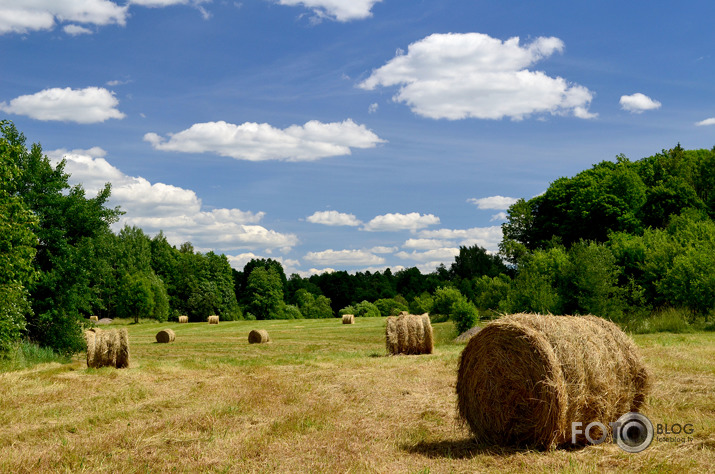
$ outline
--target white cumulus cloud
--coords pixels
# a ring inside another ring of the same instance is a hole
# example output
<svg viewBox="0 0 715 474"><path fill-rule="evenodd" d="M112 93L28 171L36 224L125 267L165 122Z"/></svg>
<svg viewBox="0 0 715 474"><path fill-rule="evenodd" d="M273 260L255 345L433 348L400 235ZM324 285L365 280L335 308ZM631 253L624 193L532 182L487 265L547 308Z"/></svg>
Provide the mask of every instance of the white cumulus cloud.
<svg viewBox="0 0 715 474"><path fill-rule="evenodd" d="M307 253L303 258L305 260L321 266L356 266L381 265L385 263L386 259L366 250L337 250L329 249L324 251Z"/></svg>
<svg viewBox="0 0 715 474"><path fill-rule="evenodd" d="M13 99L8 103L0 101L0 111L8 113L27 116L34 119L44 121L69 121L84 124L102 122L109 119L121 119L126 116L116 108L119 102L111 91L97 87L88 87L83 89L59 88L46 89L31 95L24 95Z"/></svg>
<svg viewBox="0 0 715 474"><path fill-rule="evenodd" d="M467 229L447 229L423 230L419 232L418 237L425 239L435 239L452 240L457 241L459 246L469 246L478 245L492 252L498 252L498 245L503 236L501 226L496 226L471 228Z"/></svg>
<svg viewBox="0 0 715 474"><path fill-rule="evenodd" d="M342 213L334 210L328 211L318 211L306 218L307 221L313 223L331 226L357 226L361 224L361 221L356 218L353 214Z"/></svg>
<svg viewBox="0 0 715 474"><path fill-rule="evenodd" d="M432 225L436 225L440 223L440 219L432 214L420 214L416 212L405 214L393 213L377 216L364 225L361 230L373 232L384 231L396 231L405 230L416 231Z"/></svg>
<svg viewBox="0 0 715 474"><path fill-rule="evenodd" d="M506 210L519 199L515 198L497 195L483 198L471 198L466 201L473 204L475 204L480 210Z"/></svg>
<svg viewBox="0 0 715 474"><path fill-rule="evenodd" d="M115 231L126 224L138 226L148 233L153 234L163 230L168 240L175 246L190 240L196 248L204 248L226 251L236 249L276 249L287 250L296 245L299 239L293 234L284 234L258 225L265 213L222 208L208 210L203 207L201 200L194 191L163 183L152 183L142 177L128 176L112 165L103 157L107 154L100 147L87 150L56 150L46 153L54 163L66 158L65 171L71 174L70 184L82 184L89 196L95 194L109 181L112 185L111 206L120 206L126 213L115 226Z"/></svg>
<svg viewBox="0 0 715 474"><path fill-rule="evenodd" d="M630 95L624 95L621 97L619 102L622 109L634 113L641 113L645 111L659 109L662 104L658 101L654 100L647 96L641 93L637 93Z"/></svg>
<svg viewBox="0 0 715 474"><path fill-rule="evenodd" d="M452 242L445 240L440 239L410 238L402 245L403 248L419 250L433 250L453 246Z"/></svg>
<svg viewBox="0 0 715 474"><path fill-rule="evenodd" d="M343 22L368 18L372 15L371 9L373 5L380 2L382 0L279 0L280 5L294 6L301 5L311 9L318 19L327 18Z"/></svg>
<svg viewBox="0 0 715 474"><path fill-rule="evenodd" d="M249 122L237 125L221 121L194 124L187 129L164 138L155 133L147 133L144 137L155 149L191 153L204 153L208 152L241 160L257 161L274 160L299 161L312 161L329 156L351 155L351 148L372 148L385 141L364 126L347 119L343 122L325 123L310 121L303 125L293 125L285 129L279 129L265 123L261 124Z"/></svg>
<svg viewBox="0 0 715 474"><path fill-rule="evenodd" d="M497 119L508 117L517 120L539 113L564 114L571 113L578 118L591 118L596 116L588 111L593 95L587 88L577 84L572 84L560 77L551 77L540 71L529 70L535 63L565 49L563 42L556 37L539 37L529 44L521 45L518 36L504 41L480 33L448 34L432 35L409 45L407 52L398 51L396 57L372 72L370 76L358 86L371 91L378 86L400 86L394 101L405 103L417 114L430 118L455 120L464 118Z"/></svg>
<svg viewBox="0 0 715 474"><path fill-rule="evenodd" d="M715 117L713 118L709 118L696 123L695 125L698 126L704 126L715 125Z"/></svg>
<svg viewBox="0 0 715 474"><path fill-rule="evenodd" d="M57 23L70 22L97 25L97 26L112 24L125 25L128 6L121 6L111 1L104 0L3 0L0 3L0 34L13 33L24 33L35 31L53 29ZM70 29L69 34L76 34L76 30Z"/></svg>

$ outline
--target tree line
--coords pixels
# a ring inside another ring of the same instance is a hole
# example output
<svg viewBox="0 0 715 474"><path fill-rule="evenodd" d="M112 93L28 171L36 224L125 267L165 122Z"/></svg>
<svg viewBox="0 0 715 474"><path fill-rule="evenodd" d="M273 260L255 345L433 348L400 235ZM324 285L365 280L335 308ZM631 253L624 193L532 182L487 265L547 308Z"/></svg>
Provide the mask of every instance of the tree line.
<svg viewBox="0 0 715 474"><path fill-rule="evenodd" d="M272 259L251 259L242 270L232 269L226 255L196 252L189 241L178 247L170 245L163 233L150 237L139 228L126 226L115 234L110 227L123 214L120 208L109 208L110 183L94 197L87 197L81 185L69 186L64 161L53 167L38 143L27 148L25 136L10 122L0 120L0 353L22 337L61 353L83 351L82 329L89 315L165 321L188 315L191 321L205 321L208 315L217 314L222 320L255 319L331 318L348 312L360 317L429 312L435 321L453 319L459 331L469 329L478 318L516 312L550 312L556 314L596 314L618 321L647 316L662 307L684 308L693 317L708 317L715 309L715 272L710 271L715 258L715 150L684 150L680 146L634 162L620 155L615 162L604 161L570 178L557 178L543 194L528 200L521 199L509 208L498 255L477 246L461 247L453 263L424 275L418 268L351 273L339 271L306 277L294 274L287 277L280 262Z"/></svg>

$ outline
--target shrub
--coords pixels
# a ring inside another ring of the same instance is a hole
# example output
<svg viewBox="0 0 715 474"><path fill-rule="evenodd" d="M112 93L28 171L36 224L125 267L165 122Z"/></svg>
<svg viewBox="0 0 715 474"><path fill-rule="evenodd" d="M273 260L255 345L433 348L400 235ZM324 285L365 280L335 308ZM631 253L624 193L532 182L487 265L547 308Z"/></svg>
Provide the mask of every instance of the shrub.
<svg viewBox="0 0 715 474"><path fill-rule="evenodd" d="M475 305L464 298L454 302L450 309L451 319L455 322L455 326L460 335L475 325L479 317L479 313Z"/></svg>

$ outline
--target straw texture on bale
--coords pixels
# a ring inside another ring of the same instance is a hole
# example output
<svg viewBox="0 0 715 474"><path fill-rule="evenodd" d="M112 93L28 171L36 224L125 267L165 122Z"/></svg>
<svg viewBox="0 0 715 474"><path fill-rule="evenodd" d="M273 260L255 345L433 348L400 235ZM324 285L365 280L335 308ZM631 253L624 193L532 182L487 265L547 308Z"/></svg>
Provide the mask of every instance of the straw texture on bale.
<svg viewBox="0 0 715 474"><path fill-rule="evenodd" d="M219 324L219 316L217 315L212 315L208 317L208 323L211 324Z"/></svg>
<svg viewBox="0 0 715 474"><path fill-rule="evenodd" d="M94 315L93 315L89 317L90 321L97 322L98 320L98 316Z"/></svg>
<svg viewBox="0 0 715 474"><path fill-rule="evenodd" d="M571 422L581 422L583 430L590 422L599 422L606 426L624 414L642 408L649 385L647 370L641 361L635 344L614 324L593 316L552 316L517 314L504 317L487 325L471 338L460 356L456 389L459 416L470 428L478 442L488 444L531 446L545 448L571 444ZM598 428L590 429L591 439L599 439L602 434ZM586 444L585 434L576 436L576 444Z"/></svg>
<svg viewBox="0 0 715 474"><path fill-rule="evenodd" d="M178 317L178 322L181 323L188 323L188 316L184 315Z"/></svg>
<svg viewBox="0 0 715 474"><path fill-rule="evenodd" d="M344 314L342 317L342 324L354 324L355 320L355 318L353 314Z"/></svg>
<svg viewBox="0 0 715 474"><path fill-rule="evenodd" d="M248 338L248 342L252 344L257 343L265 343L270 342L269 335L267 331L263 329L257 330L253 329L249 334Z"/></svg>
<svg viewBox="0 0 715 474"><path fill-rule="evenodd" d="M158 343L167 343L174 342L176 337L174 331L171 329L166 329L159 331L156 336L156 339Z"/></svg>
<svg viewBox="0 0 715 474"><path fill-rule="evenodd" d="M403 312L397 317L391 316L387 318L386 327L386 344L388 353L392 355L403 354L429 354L433 353L433 335L431 323L428 314L416 315L407 314Z"/></svg>
<svg viewBox="0 0 715 474"><path fill-rule="evenodd" d="M128 333L126 329L114 330L103 330L96 328L85 331L84 337L87 343L87 366L93 368L98 368L107 366L119 368L125 368L129 366L129 348Z"/></svg>

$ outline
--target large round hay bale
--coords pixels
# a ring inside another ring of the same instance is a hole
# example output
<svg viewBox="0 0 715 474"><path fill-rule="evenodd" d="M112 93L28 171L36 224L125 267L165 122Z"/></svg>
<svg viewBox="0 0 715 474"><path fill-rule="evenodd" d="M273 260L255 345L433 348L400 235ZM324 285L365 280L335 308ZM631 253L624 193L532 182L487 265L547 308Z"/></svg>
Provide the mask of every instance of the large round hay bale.
<svg viewBox="0 0 715 474"><path fill-rule="evenodd" d="M388 353L393 355L400 354L431 354L433 351L433 334L430 320L427 314L419 315L401 314L397 317L391 316L387 318L386 327L386 345Z"/></svg>
<svg viewBox="0 0 715 474"><path fill-rule="evenodd" d="M174 342L175 340L175 334L173 330L171 329L163 329L156 334L156 339L157 343L167 343Z"/></svg>
<svg viewBox="0 0 715 474"><path fill-rule="evenodd" d="M116 368L125 368L129 367L130 357L128 332L126 328L123 328L117 331L118 335L118 344L116 359Z"/></svg>
<svg viewBox="0 0 715 474"><path fill-rule="evenodd" d="M119 368L125 368L129 366L129 352L128 333L126 329L116 330L103 330L96 328L85 331L85 337L87 344L87 366L93 368L98 368L107 366Z"/></svg>
<svg viewBox="0 0 715 474"><path fill-rule="evenodd" d="M354 324L355 320L355 318L353 314L344 314L342 317L342 324Z"/></svg>
<svg viewBox="0 0 715 474"><path fill-rule="evenodd" d="M219 324L219 316L217 315L212 315L208 317L208 323L211 324Z"/></svg>
<svg viewBox="0 0 715 474"><path fill-rule="evenodd" d="M267 331L263 329L258 330L254 330L250 331L248 338L248 342L252 344L257 343L265 343L270 342L269 335Z"/></svg>
<svg viewBox="0 0 715 474"><path fill-rule="evenodd" d="M98 316L94 315L93 315L89 317L89 320L93 322L97 322L99 320Z"/></svg>
<svg viewBox="0 0 715 474"><path fill-rule="evenodd" d="M184 315L182 315L178 317L178 322L181 323L188 323L188 316Z"/></svg>
<svg viewBox="0 0 715 474"><path fill-rule="evenodd" d="M635 344L614 324L592 316L551 316L516 314L491 322L471 338L460 356L456 389L459 415L480 443L534 446L548 448L571 443L571 422L581 422L581 430L592 422L598 422L606 426L627 412L640 410L648 388L648 373L641 361ZM597 428L590 430L591 439L598 439L603 433ZM585 434L575 437L578 444L586 444Z"/></svg>

